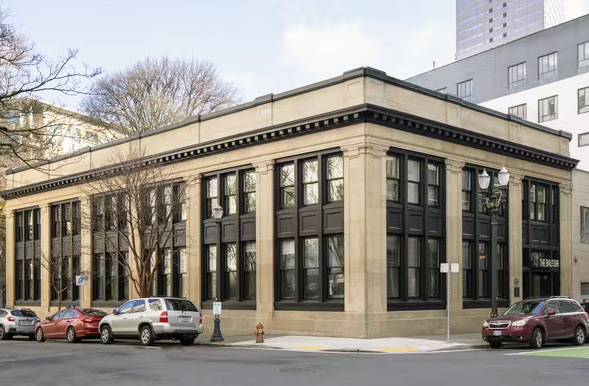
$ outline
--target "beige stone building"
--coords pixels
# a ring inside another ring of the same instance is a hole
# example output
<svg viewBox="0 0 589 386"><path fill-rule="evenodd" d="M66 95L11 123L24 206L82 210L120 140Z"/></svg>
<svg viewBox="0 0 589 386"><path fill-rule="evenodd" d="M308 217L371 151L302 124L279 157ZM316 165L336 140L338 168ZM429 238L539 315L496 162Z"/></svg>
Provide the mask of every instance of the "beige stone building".
<svg viewBox="0 0 589 386"><path fill-rule="evenodd" d="M270 332L356 337L371 337L444 333L446 326L446 274L440 272L440 263L459 263L459 273L450 274L452 332L477 332L491 308L491 217L487 212L476 177L485 169L494 181L502 165L511 172L505 209L497 218L497 293L500 308L526 296L572 294L574 264L572 183L575 161L569 157L570 134L537 125L403 82L372 68L359 68L335 78L276 95L272 94L239 106L78 153L55 162L50 176L29 168L10 171L9 187L3 194L7 204L7 303L30 307L45 315L55 310L55 298L47 282L48 273L34 265L41 255L68 255L68 270L91 265L90 284L67 292L65 303L112 309L136 294L112 261L128 258L128 247L120 242L104 246L114 224L93 228L83 226L81 214L91 213L109 223L104 201L117 208L116 199L89 196L83 187L102 171L117 169L106 161L114 150L140 146L146 155L145 164L156 162L175 176L156 190L163 206L182 201L172 224L178 236L160 251L165 257L152 295L186 296L203 307L208 329L212 324L211 312L213 300L223 301L222 328L250 333L259 321ZM176 198L177 185L187 183L187 195ZM216 222L211 209L220 204L224 215Z"/></svg>

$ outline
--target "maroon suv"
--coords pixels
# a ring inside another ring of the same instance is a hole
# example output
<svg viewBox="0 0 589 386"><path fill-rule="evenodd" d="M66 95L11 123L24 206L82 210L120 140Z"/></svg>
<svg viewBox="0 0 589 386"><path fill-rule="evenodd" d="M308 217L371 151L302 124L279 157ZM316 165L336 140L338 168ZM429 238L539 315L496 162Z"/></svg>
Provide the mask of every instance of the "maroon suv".
<svg viewBox="0 0 589 386"><path fill-rule="evenodd" d="M521 301L514 304L500 316L490 318L483 323L482 338L489 343L491 348L500 348L504 342L516 342L529 343L532 348L540 348L545 342L549 341L570 339L576 345L584 344L587 334L588 318L583 308L573 299L561 297L550 297L546 298L532 298Z"/></svg>

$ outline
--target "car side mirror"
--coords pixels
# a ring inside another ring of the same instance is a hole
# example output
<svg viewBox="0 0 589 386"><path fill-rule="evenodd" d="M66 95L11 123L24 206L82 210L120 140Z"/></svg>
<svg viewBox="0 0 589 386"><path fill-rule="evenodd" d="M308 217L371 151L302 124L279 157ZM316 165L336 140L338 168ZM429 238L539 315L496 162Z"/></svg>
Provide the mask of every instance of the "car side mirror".
<svg viewBox="0 0 589 386"><path fill-rule="evenodd" d="M556 314L556 311L554 310L549 310L548 313L549 316L552 316Z"/></svg>
<svg viewBox="0 0 589 386"><path fill-rule="evenodd" d="M52 317L49 316L45 317L45 320L51 320L51 318Z"/></svg>
<svg viewBox="0 0 589 386"><path fill-rule="evenodd" d="M113 309L112 313L114 314L112 315L117 315L118 313L118 309Z"/></svg>

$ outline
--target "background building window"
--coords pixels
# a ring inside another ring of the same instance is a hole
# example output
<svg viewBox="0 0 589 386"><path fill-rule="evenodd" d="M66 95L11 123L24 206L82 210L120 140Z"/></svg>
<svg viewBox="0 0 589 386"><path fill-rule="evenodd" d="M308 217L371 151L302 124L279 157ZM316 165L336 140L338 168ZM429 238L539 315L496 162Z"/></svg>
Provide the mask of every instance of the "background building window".
<svg viewBox="0 0 589 386"><path fill-rule="evenodd" d="M284 209L287 208L293 208L295 205L295 187L294 183L295 179L294 172L294 163L288 163L290 164L281 165L279 171L280 169L280 208Z"/></svg>
<svg viewBox="0 0 589 386"><path fill-rule="evenodd" d="M558 52L553 52L553 53L542 56L538 58L538 80L548 80L552 81L556 78L558 70Z"/></svg>
<svg viewBox="0 0 589 386"><path fill-rule="evenodd" d="M578 90L578 113L580 114L589 112L589 87L585 87Z"/></svg>
<svg viewBox="0 0 589 386"><path fill-rule="evenodd" d="M545 186L535 183L531 183L528 190L529 192L529 204L528 215L530 220L545 222L547 221L546 214L547 190Z"/></svg>
<svg viewBox="0 0 589 386"><path fill-rule="evenodd" d="M394 156L387 158L386 165L387 192L387 200L398 202L400 197L399 196L399 158Z"/></svg>
<svg viewBox="0 0 589 386"><path fill-rule="evenodd" d="M407 164L407 203L418 204L420 203L420 194L421 166L419 161L412 159L408 159Z"/></svg>
<svg viewBox="0 0 589 386"><path fill-rule="evenodd" d="M327 178L327 202L331 203L334 202L339 202L343 201L344 197L343 184L344 173L343 164L343 157L339 156L332 156L326 158Z"/></svg>
<svg viewBox="0 0 589 386"><path fill-rule="evenodd" d="M217 177L211 177L206 180L206 218L213 218L213 207L218 206L218 192Z"/></svg>
<svg viewBox="0 0 589 386"><path fill-rule="evenodd" d="M520 90L524 86L526 78L526 62L524 62L508 67L508 86L510 90Z"/></svg>
<svg viewBox="0 0 589 386"><path fill-rule="evenodd" d="M473 80L471 79L457 84L457 95L464 100L470 102L472 102L472 94Z"/></svg>
<svg viewBox="0 0 589 386"><path fill-rule="evenodd" d="M439 165L435 163L428 163L428 205L437 207L439 204L440 174Z"/></svg>
<svg viewBox="0 0 589 386"><path fill-rule="evenodd" d="M237 177L235 173L224 175L225 186L224 187L224 197L225 215L232 215L237 213Z"/></svg>
<svg viewBox="0 0 589 386"><path fill-rule="evenodd" d="M547 98L538 100L538 119L539 123L554 120L558 118L558 96L552 96Z"/></svg>
<svg viewBox="0 0 589 386"><path fill-rule="evenodd" d="M586 42L578 44L578 73L584 73L589 71L589 42Z"/></svg>
<svg viewBox="0 0 589 386"><path fill-rule="evenodd" d="M515 116L523 119L527 119L527 104L520 104L520 105L509 107L508 112L509 115Z"/></svg>
<svg viewBox="0 0 589 386"><path fill-rule="evenodd" d="M255 171L247 171L243 173L243 198L244 208L243 213L248 213L255 212L256 208L256 178Z"/></svg>
<svg viewBox="0 0 589 386"><path fill-rule="evenodd" d="M303 205L307 205L316 204L319 202L319 184L318 180L319 176L318 165L318 160L310 160L302 163L303 196Z"/></svg>
<svg viewBox="0 0 589 386"><path fill-rule="evenodd" d="M582 133L578 135L578 146L581 147L585 146L589 146L589 132L585 133Z"/></svg>

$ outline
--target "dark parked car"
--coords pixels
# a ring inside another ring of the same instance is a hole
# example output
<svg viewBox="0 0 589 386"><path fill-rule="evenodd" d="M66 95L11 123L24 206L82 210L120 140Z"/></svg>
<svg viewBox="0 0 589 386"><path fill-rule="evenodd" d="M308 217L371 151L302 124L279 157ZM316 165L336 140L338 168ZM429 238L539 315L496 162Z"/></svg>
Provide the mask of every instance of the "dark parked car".
<svg viewBox="0 0 589 386"><path fill-rule="evenodd" d="M61 339L65 338L69 343L75 343L84 338L99 338L98 324L103 317L107 315L105 312L94 309L68 308L59 311L53 315L46 318L38 323L35 332L37 342L43 342L47 339Z"/></svg>
<svg viewBox="0 0 589 386"><path fill-rule="evenodd" d="M514 304L500 316L491 318L483 322L482 337L493 348L500 348L504 342L517 342L528 343L532 348L539 349L546 341L571 340L574 345L584 344L587 335L588 321L587 314L578 302L572 299L561 297L546 297L544 298L532 298L521 301Z"/></svg>

